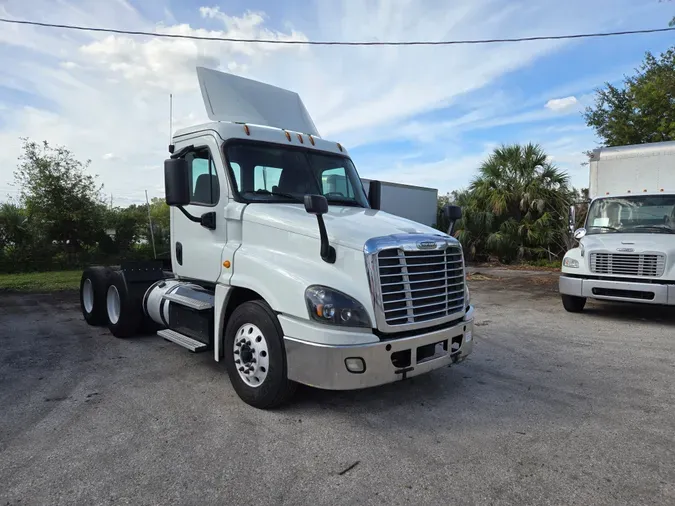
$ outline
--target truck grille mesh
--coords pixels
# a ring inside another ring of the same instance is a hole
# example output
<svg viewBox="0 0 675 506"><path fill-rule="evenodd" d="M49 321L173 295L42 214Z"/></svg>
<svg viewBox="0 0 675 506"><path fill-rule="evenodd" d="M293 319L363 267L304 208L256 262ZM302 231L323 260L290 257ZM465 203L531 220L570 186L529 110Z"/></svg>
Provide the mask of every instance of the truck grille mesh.
<svg viewBox="0 0 675 506"><path fill-rule="evenodd" d="M464 310L464 275L462 254L460 248L451 246L444 249L429 251L406 251L402 249L386 249L379 252L377 258L379 276L385 320L388 325L403 325L435 320Z"/></svg>
<svg viewBox="0 0 675 506"><path fill-rule="evenodd" d="M622 275L643 277L658 277L663 275L665 267L665 256L656 254L623 254L601 253L592 253L590 256L590 268L593 273L599 274Z"/></svg>

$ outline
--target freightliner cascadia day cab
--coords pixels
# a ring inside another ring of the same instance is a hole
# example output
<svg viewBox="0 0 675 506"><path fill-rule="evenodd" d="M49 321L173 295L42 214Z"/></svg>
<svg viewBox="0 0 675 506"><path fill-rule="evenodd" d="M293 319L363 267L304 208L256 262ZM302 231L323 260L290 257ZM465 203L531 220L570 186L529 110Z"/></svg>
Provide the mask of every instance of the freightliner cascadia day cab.
<svg viewBox="0 0 675 506"><path fill-rule="evenodd" d="M321 138L299 96L287 90L198 66L197 75L210 122L176 131L164 167L166 202L170 205L171 273L157 262L123 263L120 268L90 267L82 273L80 307L88 324L107 326L116 337L129 337L152 328L160 336L194 352L209 350L217 362L223 362L235 391L244 402L261 409L276 407L291 397L297 383L336 391L372 387L411 377L464 360L472 352L473 309L466 283L462 247L453 237L430 227L378 210L380 186L372 181L368 195L344 146ZM341 189L327 183L333 175L347 180ZM459 219L460 209L445 208L449 220Z"/></svg>
<svg viewBox="0 0 675 506"><path fill-rule="evenodd" d="M591 155L589 194L591 199L584 227L575 231L574 236L579 242L579 246L567 252L563 260L559 288L565 310L572 312L582 312L588 298L648 304L675 305L675 142L655 143L596 149Z"/></svg>

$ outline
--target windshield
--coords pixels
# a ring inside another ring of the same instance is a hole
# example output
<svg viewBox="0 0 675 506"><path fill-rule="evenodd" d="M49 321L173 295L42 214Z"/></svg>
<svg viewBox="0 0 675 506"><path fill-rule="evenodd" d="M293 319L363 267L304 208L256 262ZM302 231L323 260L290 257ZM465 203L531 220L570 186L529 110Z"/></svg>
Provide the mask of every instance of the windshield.
<svg viewBox="0 0 675 506"><path fill-rule="evenodd" d="M611 233L675 233L675 196L671 195L641 196L636 195L627 197L608 197L595 200L589 209L586 228L588 234Z"/></svg>
<svg viewBox="0 0 675 506"><path fill-rule="evenodd" d="M320 194L325 196L329 204L355 206L369 208L368 202L360 179L353 164L349 158L328 153L263 143L247 142L229 143L224 150L231 169L236 188L235 192L242 201L249 202L302 202L305 194Z"/></svg>

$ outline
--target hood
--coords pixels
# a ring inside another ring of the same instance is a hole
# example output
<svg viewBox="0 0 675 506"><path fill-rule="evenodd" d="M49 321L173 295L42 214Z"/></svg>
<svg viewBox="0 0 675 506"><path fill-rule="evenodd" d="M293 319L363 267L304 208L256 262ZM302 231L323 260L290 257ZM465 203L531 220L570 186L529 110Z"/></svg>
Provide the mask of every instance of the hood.
<svg viewBox="0 0 675 506"><path fill-rule="evenodd" d="M580 242L587 251L603 251L619 253L644 253L648 252L653 253L659 252L669 254L667 255L675 254L675 235L662 233L640 233L636 234L614 233L607 233L603 234L592 234L584 236ZM628 251L625 249L631 249L634 251Z"/></svg>
<svg viewBox="0 0 675 506"><path fill-rule="evenodd" d="M362 250L367 240L376 237L398 234L425 234L438 235L445 238L450 237L443 232L416 222L381 211L356 207L338 206L329 206L329 212L323 216L330 243L355 249ZM307 213L303 204L248 204L244 212L244 220L319 239L319 230L316 216Z"/></svg>

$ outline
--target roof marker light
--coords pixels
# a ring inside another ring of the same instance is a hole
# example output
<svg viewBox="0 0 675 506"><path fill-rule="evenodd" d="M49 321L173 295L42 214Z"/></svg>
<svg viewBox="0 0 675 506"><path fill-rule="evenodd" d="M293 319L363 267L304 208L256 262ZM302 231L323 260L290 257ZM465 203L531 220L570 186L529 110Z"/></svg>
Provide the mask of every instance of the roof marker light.
<svg viewBox="0 0 675 506"><path fill-rule="evenodd" d="M305 143L304 142L302 135L298 133L297 136L301 144Z"/></svg>
<svg viewBox="0 0 675 506"><path fill-rule="evenodd" d="M312 136L313 135L308 135L309 138L312 145L314 146L315 144L315 142Z"/></svg>
<svg viewBox="0 0 675 506"><path fill-rule="evenodd" d="M287 131L285 131L285 135L288 141L291 142L292 138L291 140L291 134Z"/></svg>
<svg viewBox="0 0 675 506"><path fill-rule="evenodd" d="M250 136L250 130L248 126L249 125L244 124L244 126L243 124L244 130L246 134L246 135Z"/></svg>
<svg viewBox="0 0 675 506"><path fill-rule="evenodd" d="M340 143L337 143L337 146L342 153L343 149Z"/></svg>

